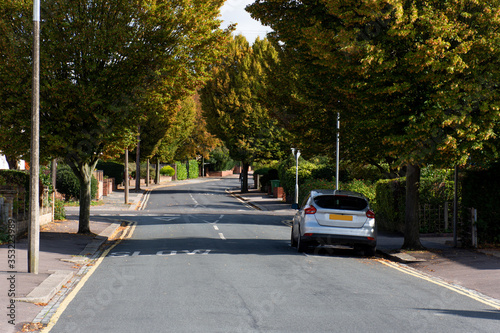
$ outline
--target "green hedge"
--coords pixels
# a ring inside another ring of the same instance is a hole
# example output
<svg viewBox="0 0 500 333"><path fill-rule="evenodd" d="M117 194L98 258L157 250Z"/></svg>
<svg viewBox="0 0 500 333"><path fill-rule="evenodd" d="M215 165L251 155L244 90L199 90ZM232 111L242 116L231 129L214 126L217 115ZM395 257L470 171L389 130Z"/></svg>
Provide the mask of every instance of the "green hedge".
<svg viewBox="0 0 500 333"><path fill-rule="evenodd" d="M18 186L24 188L28 193L30 187L29 182L30 184L30 177L29 173L24 171L10 170L0 170L0 185Z"/></svg>
<svg viewBox="0 0 500 333"><path fill-rule="evenodd" d="M301 206L311 190L320 189L329 189L334 190L335 188L335 182L327 181L329 180L319 179L307 179L309 180L305 180L303 184L299 186L299 193L298 204ZM294 193L294 190L291 192L289 193Z"/></svg>
<svg viewBox="0 0 500 333"><path fill-rule="evenodd" d="M500 216L500 191L498 191L500 184L500 164L496 164L487 170L475 171L467 171L462 181L462 207L467 208L475 208L478 212L477 230L479 243L489 243L500 244L500 221L498 217ZM461 235L464 240L470 241L470 223L464 223L461 227ZM465 219L469 217L465 210L462 214Z"/></svg>
<svg viewBox="0 0 500 333"><path fill-rule="evenodd" d="M187 179L187 172L186 163L182 162L175 162L176 166L177 174L177 180L183 180Z"/></svg>
<svg viewBox="0 0 500 333"><path fill-rule="evenodd" d="M59 165L57 170L56 185L57 191L65 196L65 200L75 199L78 200L80 199L80 184L78 179L72 170L68 165ZM92 175L91 188L91 198L95 198L97 193L98 183L96 179Z"/></svg>
<svg viewBox="0 0 500 333"><path fill-rule="evenodd" d="M380 230L403 232L405 220L405 197L406 193L405 178L400 178L398 179L380 180L376 183L375 188L376 203L373 207L376 213L377 223Z"/></svg>
<svg viewBox="0 0 500 333"><path fill-rule="evenodd" d="M298 180L299 188L307 182L317 179L322 179L321 175L325 175L329 176L331 174L330 167L301 159L299 157ZM295 190L296 178L296 169L295 160L291 159L285 161L278 166L278 174L280 182L280 186L284 188L285 193L294 195L293 194ZM325 181L330 181L333 179L325 179ZM300 196L300 189L299 194Z"/></svg>
<svg viewBox="0 0 500 333"><path fill-rule="evenodd" d="M116 162L105 162L99 161L96 167L96 170L102 170L104 175L104 176L115 179L115 184L120 184L123 182L124 172L124 165L120 163Z"/></svg>
<svg viewBox="0 0 500 333"><path fill-rule="evenodd" d="M192 179L198 178L199 173L199 169L198 162L195 160L190 160L189 163L189 178Z"/></svg>
<svg viewBox="0 0 500 333"><path fill-rule="evenodd" d="M375 210L377 214L377 222L381 230L403 232L405 221L406 180L403 176L402 178L387 180L379 180L375 186L375 200L372 206ZM421 177L419 189L419 199L420 205L427 204L435 206L442 205L445 201L452 202L453 196L454 182L438 177L429 177L425 178Z"/></svg>
<svg viewBox="0 0 500 333"><path fill-rule="evenodd" d="M229 154L229 150L224 147L218 147L210 152L210 157L207 161L210 165L210 170L215 171L222 171L229 170L233 169L236 164L235 160L232 160Z"/></svg>

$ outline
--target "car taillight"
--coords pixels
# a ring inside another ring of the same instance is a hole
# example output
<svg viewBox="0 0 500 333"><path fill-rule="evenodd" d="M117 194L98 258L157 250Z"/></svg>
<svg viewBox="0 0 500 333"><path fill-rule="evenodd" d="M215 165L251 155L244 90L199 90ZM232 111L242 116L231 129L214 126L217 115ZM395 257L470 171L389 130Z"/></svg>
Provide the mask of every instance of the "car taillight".
<svg viewBox="0 0 500 333"><path fill-rule="evenodd" d="M366 213L366 216L369 218L375 218L375 214L372 210L368 210Z"/></svg>
<svg viewBox="0 0 500 333"><path fill-rule="evenodd" d="M304 213L308 215L313 214L314 214L318 211L317 210L314 206L310 206L304 209Z"/></svg>

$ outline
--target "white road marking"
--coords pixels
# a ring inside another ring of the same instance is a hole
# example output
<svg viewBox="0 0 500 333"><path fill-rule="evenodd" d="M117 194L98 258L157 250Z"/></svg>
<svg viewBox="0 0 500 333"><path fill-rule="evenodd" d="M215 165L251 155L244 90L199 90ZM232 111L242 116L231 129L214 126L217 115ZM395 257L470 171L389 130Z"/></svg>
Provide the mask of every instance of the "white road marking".
<svg viewBox="0 0 500 333"><path fill-rule="evenodd" d="M223 234L224 233L219 233L219 237L223 240L227 240L226 239Z"/></svg>
<svg viewBox="0 0 500 333"><path fill-rule="evenodd" d="M196 249L194 250L183 250L179 251L175 250L162 250L158 251L154 254L141 254L141 251L135 251L132 253L127 251L119 252L112 252L107 255L109 257L123 257L140 256L138 255L145 256L174 256L180 253L180 254L193 255L199 254L203 255L207 255L213 250L207 249Z"/></svg>
<svg viewBox="0 0 500 333"><path fill-rule="evenodd" d="M214 225L213 224L213 228L218 231L219 230L218 226Z"/></svg>

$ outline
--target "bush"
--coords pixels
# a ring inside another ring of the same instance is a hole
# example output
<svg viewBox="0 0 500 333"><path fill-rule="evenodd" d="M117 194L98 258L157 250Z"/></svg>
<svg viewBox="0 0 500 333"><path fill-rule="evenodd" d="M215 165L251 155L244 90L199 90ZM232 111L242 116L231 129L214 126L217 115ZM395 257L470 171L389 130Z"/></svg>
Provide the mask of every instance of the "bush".
<svg viewBox="0 0 500 333"><path fill-rule="evenodd" d="M406 182L406 177L390 180L381 180L376 183L376 189L375 200L373 205L377 215L377 222L381 230L403 232L405 221ZM420 205L428 204L434 206L441 205L446 201L451 202L453 199L453 192L454 184L452 181L444 180L441 178L425 178L421 177L419 189L419 201Z"/></svg>
<svg viewBox="0 0 500 333"><path fill-rule="evenodd" d="M363 194L370 202L370 207L375 210L376 204L376 187L372 182L363 180L356 180L356 179L349 182L339 184L340 189L349 191L356 192Z"/></svg>
<svg viewBox="0 0 500 333"><path fill-rule="evenodd" d="M323 179L308 179L301 185L299 185L299 197L298 202L301 207L303 203L306 198L310 192L311 191L317 189L323 189L334 190L336 185L335 182L330 181Z"/></svg>
<svg viewBox="0 0 500 333"><path fill-rule="evenodd" d="M192 179L198 178L199 172L198 162L195 160L190 160L189 163L189 178Z"/></svg>
<svg viewBox="0 0 500 333"><path fill-rule="evenodd" d="M289 160L285 162L278 167L279 171L279 177L281 186L284 188L285 193L294 195L292 194L295 192L296 174L296 168L293 158L292 160L293 164L291 164ZM323 169L317 173L317 175L325 174L329 173L327 166L314 163L303 159L299 159L299 163L298 178L299 188L305 183L315 179L313 175L316 170ZM333 179L321 179L321 181L330 181ZM299 192L300 195L300 189Z"/></svg>
<svg viewBox="0 0 500 333"><path fill-rule="evenodd" d="M463 197L462 205L464 209L463 216L468 217L466 210L468 208L474 208L478 210L478 219L477 223L478 241L481 243L500 244L500 223L498 217L500 213L500 207L498 203L500 199L500 193L498 189L500 185L500 162L487 170L473 171L467 171L462 182L462 189ZM470 241L470 223L464 223L461 227L460 234L466 241ZM469 221L470 219L464 220Z"/></svg>
<svg viewBox="0 0 500 333"><path fill-rule="evenodd" d="M73 198L79 200L80 198L80 184L78 179L70 167L66 165L60 165L57 170L56 185L57 191L65 196L65 200L67 201ZM91 198L95 198L97 191L98 187L98 183L96 179L92 175L91 188Z"/></svg>
<svg viewBox="0 0 500 333"><path fill-rule="evenodd" d="M29 193L30 185L30 174L24 171L10 170L0 170L0 185L18 186L25 189L27 193Z"/></svg>
<svg viewBox="0 0 500 333"><path fill-rule="evenodd" d="M376 213L378 227L382 230L394 232L403 232L405 220L405 199L406 193L405 178L400 178L398 179L380 180L375 184L376 200L375 207L373 207Z"/></svg>
<svg viewBox="0 0 500 333"><path fill-rule="evenodd" d="M183 180L187 179L187 171L186 164L181 162L175 162L177 171L177 180Z"/></svg>
<svg viewBox="0 0 500 333"><path fill-rule="evenodd" d="M164 176L168 176L173 177L175 174L175 169L173 168L169 165L165 166L160 169L160 174Z"/></svg>
<svg viewBox="0 0 500 333"><path fill-rule="evenodd" d="M120 184L123 182L124 174L124 165L120 163L116 162L103 162L99 161L96 167L97 170L102 170L104 175L104 176L115 179L115 184Z"/></svg>
<svg viewBox="0 0 500 333"><path fill-rule="evenodd" d="M64 203L62 200L56 199L55 202L54 216L54 220L64 220L66 219Z"/></svg>
<svg viewBox="0 0 500 333"><path fill-rule="evenodd" d="M236 164L236 162L232 160L229 154L229 150L224 147L218 147L210 152L210 157L206 163L210 163L210 170L215 171L222 171L229 170L233 169Z"/></svg>
<svg viewBox="0 0 500 333"><path fill-rule="evenodd" d="M273 168L266 168L266 172L262 174L262 176L260 180L261 186L265 187L266 189L269 185L270 187L270 181L279 179L278 176L278 170ZM265 170L261 170L261 172L263 171Z"/></svg>

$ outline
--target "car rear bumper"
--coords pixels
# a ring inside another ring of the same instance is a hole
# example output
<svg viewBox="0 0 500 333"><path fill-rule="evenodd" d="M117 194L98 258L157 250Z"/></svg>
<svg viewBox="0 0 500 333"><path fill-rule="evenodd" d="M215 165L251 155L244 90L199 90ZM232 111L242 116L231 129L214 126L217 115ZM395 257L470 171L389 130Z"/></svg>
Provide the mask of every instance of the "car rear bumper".
<svg viewBox="0 0 500 333"><path fill-rule="evenodd" d="M342 235L336 235L317 233L313 233L302 236L301 241L305 243L324 245L344 245L355 246L359 245L366 246L375 247L377 242L375 237L358 236Z"/></svg>

